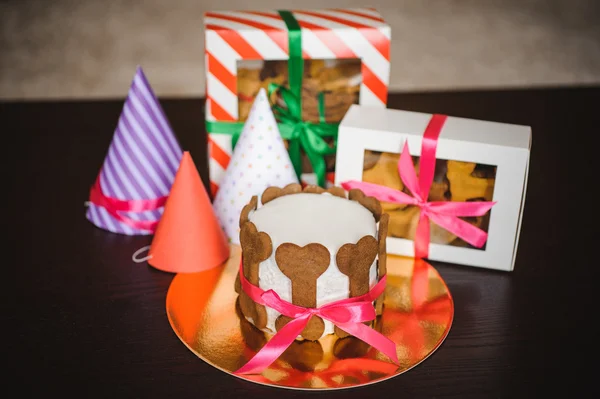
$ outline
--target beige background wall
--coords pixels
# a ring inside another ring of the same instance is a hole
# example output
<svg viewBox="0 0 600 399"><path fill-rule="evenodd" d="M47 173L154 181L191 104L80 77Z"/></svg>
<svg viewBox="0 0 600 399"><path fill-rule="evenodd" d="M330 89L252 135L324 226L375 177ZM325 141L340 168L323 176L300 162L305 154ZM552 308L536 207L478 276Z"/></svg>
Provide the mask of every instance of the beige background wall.
<svg viewBox="0 0 600 399"><path fill-rule="evenodd" d="M496 1L474 0L382 0L367 2L363 0L304 0L300 2L287 0L105 0L0 0L0 98L9 99L122 97L126 94L137 63L142 66L159 96L202 96L204 91L203 40L202 16L204 11L226 9L252 9L342 7L372 6L377 8L392 27L392 57L391 90L396 91L422 91L508 87L600 84L600 0L514 0Z"/></svg>

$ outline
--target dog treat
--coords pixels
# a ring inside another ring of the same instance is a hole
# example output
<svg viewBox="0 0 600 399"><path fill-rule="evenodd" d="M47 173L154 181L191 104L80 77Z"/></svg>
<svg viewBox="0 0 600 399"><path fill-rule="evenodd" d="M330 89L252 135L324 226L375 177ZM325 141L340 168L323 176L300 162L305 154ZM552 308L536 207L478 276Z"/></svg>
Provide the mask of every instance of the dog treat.
<svg viewBox="0 0 600 399"><path fill-rule="evenodd" d="M291 243L283 243L276 249L275 259L279 268L285 276L289 278L291 282L292 298L292 303L296 305L308 308L316 308L317 286L317 280L328 268L330 261L330 255L328 250L320 244L314 243L301 247ZM324 323L315 316L311 319L309 323L302 333L304 339L315 340L322 336L324 329ZM276 322L277 331L292 319L285 316L280 316Z"/></svg>
<svg viewBox="0 0 600 399"><path fill-rule="evenodd" d="M386 245L386 239L388 230L389 220L389 214L383 214L379 222L378 233L379 254L378 263L378 277L381 278L387 273L387 269L386 265L387 257L385 256L387 252Z"/></svg>
<svg viewBox="0 0 600 399"><path fill-rule="evenodd" d="M406 208L389 212L390 221L388 229L388 236L395 237L410 239L414 239L419 220L420 214L419 208L412 206ZM445 229L430 221L430 242L438 244L447 244L453 242L456 238L456 236Z"/></svg>
<svg viewBox="0 0 600 399"><path fill-rule="evenodd" d="M359 339L352 336L346 336L348 337L341 338L336 341L333 347L333 353L336 358L341 359L356 358L364 356L372 346Z"/></svg>
<svg viewBox="0 0 600 399"><path fill-rule="evenodd" d="M363 206L371 211L376 221L379 221L382 213L382 209L381 204L376 198L367 196L361 191L357 189L351 189L349 192L349 199L355 201L359 202Z"/></svg>
<svg viewBox="0 0 600 399"><path fill-rule="evenodd" d="M306 372L314 371L316 367L323 359L324 355L324 351L321 343L317 341L310 341L307 340L303 341L295 341L284 351L280 357L280 359L287 363L295 369Z"/></svg>
<svg viewBox="0 0 600 399"><path fill-rule="evenodd" d="M346 194L344 189L340 187L334 186L327 189L326 192L332 195L342 198L346 198Z"/></svg>
<svg viewBox="0 0 600 399"><path fill-rule="evenodd" d="M370 236L365 236L359 240L356 244L345 244L339 250L336 257L336 262L339 270L349 278L349 297L355 297L368 293L369 289L369 274L371 266L378 254L379 245L376 238ZM339 337L345 337L349 334L336 326L335 331Z"/></svg>
<svg viewBox="0 0 600 399"><path fill-rule="evenodd" d="M256 210L258 205L258 200L257 196L252 196L252 197L249 203L243 207L243 208L240 215L240 221L239 223L240 227L249 220L249 217L250 213Z"/></svg>
<svg viewBox="0 0 600 399"><path fill-rule="evenodd" d="M387 217L381 217L381 209L376 199L367 197L358 190L354 190L348 197L343 189L335 187L326 190L315 186L306 186L303 190L297 185L290 185L283 188L271 187L262 194L262 205L255 210L253 200L245 209L254 210L245 212L240 218L247 218L240 234L244 264L244 275L255 279L252 283L265 291L274 290L282 300L307 308L319 307L332 302L367 293L377 282L385 271L385 245L378 241L386 236ZM240 306L246 319L263 331L273 334L291 320L270 307L265 308L266 322L259 324L253 317L256 313L248 312L240 299ZM332 322L313 316L298 338L312 342L336 331Z"/></svg>
<svg viewBox="0 0 600 399"><path fill-rule="evenodd" d="M428 201L492 201L496 167L467 162L437 159L435 166L434 178L428 194ZM371 183L381 185L410 194L409 190L405 187L399 175L397 166L400 154L380 152L366 150L364 156L362 180ZM414 239L420 215L419 209L411 205L381 202L382 211L389 214L388 236L399 238ZM468 246L470 245L443 228L432 222L430 226L430 242L436 244L449 244L455 246ZM486 231L490 216L485 215L480 217L462 218L462 219ZM420 160L417 155L412 157L416 173L419 174Z"/></svg>
<svg viewBox="0 0 600 399"><path fill-rule="evenodd" d="M320 194L326 192L326 189L321 187L317 185L307 185L302 191L305 193L311 193Z"/></svg>
<svg viewBox="0 0 600 399"><path fill-rule="evenodd" d="M317 280L328 268L330 261L330 255L328 250L323 245L314 243L301 247L291 243L283 243L277 248L275 258L278 266L282 273L290 279L292 291L292 303L304 307L316 307L316 302Z"/></svg>
<svg viewBox="0 0 600 399"><path fill-rule="evenodd" d="M344 189L340 187L334 186L327 189L325 189L319 186L315 185L307 185L302 191L305 193L315 193L317 194L326 193L343 198L346 198L346 194Z"/></svg>
<svg viewBox="0 0 600 399"><path fill-rule="evenodd" d="M386 252L387 254L386 242L389 220L389 214L383 214L379 222L378 231L378 241L379 247L377 264L378 270L378 277L381 279L387 272L387 259ZM383 305L385 297L385 293L384 293L378 297L375 302L375 309L377 315L381 315L383 311Z"/></svg>
<svg viewBox="0 0 600 399"><path fill-rule="evenodd" d="M359 94L362 81L362 68L360 59L331 59L325 60L311 59L304 61L304 73L302 79L302 120L309 122L317 123L321 121L319 102L319 93L323 94L325 107L324 119L328 123L339 123L342 119L351 105L359 103ZM237 69L238 113L238 120L242 122L246 120L249 114L254 98L262 87L267 90L271 84L289 87L288 64L287 60L243 60L238 62ZM326 170L332 173L335 169L335 155L324 156L326 163ZM313 171L306 154L302 153L302 171L307 174ZM282 100L280 94L275 91L269 98L270 102L285 107L286 105ZM326 142L333 148L334 142L333 138L325 138Z"/></svg>
<svg viewBox="0 0 600 399"><path fill-rule="evenodd" d="M382 155L382 153L375 151L365 150L364 154L363 167L363 180L367 180L372 181L373 178L377 178L381 176L387 176L385 175L381 175L376 173L372 170L375 166L380 164L379 161ZM374 176L370 179L367 179L364 173L368 173ZM399 177L398 180L401 184ZM389 153L384 153L387 154Z"/></svg>
<svg viewBox="0 0 600 399"><path fill-rule="evenodd" d="M370 151L365 151L365 160L363 174L363 181L385 186L397 190L407 192L398 172L398 166L399 154L387 153L381 153ZM449 185L445 176L446 164L446 160L437 160L434 178L429 193L429 201L445 201L450 199L448 193L449 189ZM397 209L404 209L408 205L382 202L381 204L384 212L388 212ZM414 156L412 161L416 163L415 168L418 175L419 171L419 158Z"/></svg>
<svg viewBox="0 0 600 399"><path fill-rule="evenodd" d="M302 190L302 186L297 183L291 183L283 188L275 187L270 187L265 190L262 195L261 200L262 204L264 205L273 200L281 196L291 194L300 193Z"/></svg>
<svg viewBox="0 0 600 399"><path fill-rule="evenodd" d="M245 342L250 349L257 351L264 346L267 340L264 332L260 330L251 323L245 318L243 313L240 308L239 299L236 303L236 313L241 314L240 321L240 328L242 336Z"/></svg>
<svg viewBox="0 0 600 399"><path fill-rule="evenodd" d="M258 285L259 281L259 264L263 261L269 258L272 252L272 245L270 237L265 232L258 232L256 227L252 222L248 221L241 226L240 237L240 242L243 253L242 262L244 276L251 284ZM267 325L265 306L257 304L248 297L242 290L240 293L240 307L245 316L252 319L257 328L262 329Z"/></svg>
<svg viewBox="0 0 600 399"><path fill-rule="evenodd" d="M450 183L452 201L466 201L476 199L482 199L491 200L494 187L495 179L478 177L473 176L476 167L476 163L466 162L448 161L447 165L448 169L447 176Z"/></svg>
<svg viewBox="0 0 600 399"><path fill-rule="evenodd" d="M235 282L234 285L235 292L239 294L241 290L241 283L239 273L236 276Z"/></svg>
<svg viewBox="0 0 600 399"><path fill-rule="evenodd" d="M354 297L366 294L369 290L369 270L378 253L379 245L376 238L369 236L365 236L359 240L356 244L345 244L339 250L336 257L337 266L342 273L349 277L350 284L349 285L350 297Z"/></svg>

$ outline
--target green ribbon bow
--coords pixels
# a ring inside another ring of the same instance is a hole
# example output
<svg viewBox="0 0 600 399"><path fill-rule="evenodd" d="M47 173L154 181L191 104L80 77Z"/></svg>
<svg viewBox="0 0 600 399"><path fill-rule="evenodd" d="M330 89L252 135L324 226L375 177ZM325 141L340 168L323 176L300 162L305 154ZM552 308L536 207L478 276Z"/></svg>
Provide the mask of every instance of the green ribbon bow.
<svg viewBox="0 0 600 399"><path fill-rule="evenodd" d="M304 61L302 57L302 47L301 28L292 13L288 11L278 11L288 29L288 43L289 49L288 72L289 88L276 84L270 84L268 88L269 99L274 92L279 92L286 107L274 104L273 111L278 122L278 128L283 139L288 140L289 144L288 150L293 167L299 179L302 172L302 166L301 149L305 152L316 176L318 185L324 187L325 183L326 167L324 156L334 154L336 150L338 123L325 123L325 107L323 93L319 93L318 103L319 123L306 122L302 120L302 84L304 69ZM211 133L232 135L232 149L236 145L245 122L228 122L206 121L206 130ZM324 139L332 136L334 143L332 148Z"/></svg>

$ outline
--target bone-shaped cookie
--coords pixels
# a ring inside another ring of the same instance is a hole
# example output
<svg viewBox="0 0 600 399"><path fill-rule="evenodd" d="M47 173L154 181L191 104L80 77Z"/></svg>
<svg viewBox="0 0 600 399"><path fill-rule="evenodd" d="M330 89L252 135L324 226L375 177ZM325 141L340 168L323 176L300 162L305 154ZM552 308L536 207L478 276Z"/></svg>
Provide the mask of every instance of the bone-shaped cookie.
<svg viewBox="0 0 600 399"><path fill-rule="evenodd" d="M296 183L292 183L287 185L283 188L272 186L267 188L263 193L261 197L261 201L263 205L277 198L290 194L294 194L302 192L302 186Z"/></svg>
<svg viewBox="0 0 600 399"><path fill-rule="evenodd" d="M382 213L382 207L380 202L376 198L365 195L361 190L357 189L350 189L348 198L358 202L364 207L371 211L376 221L379 221Z"/></svg>
<svg viewBox="0 0 600 399"><path fill-rule="evenodd" d="M258 197L253 195L250 201L250 202L243 207L240 216L239 224L240 228L245 223L249 221L249 216L251 212L256 210L257 209L258 201Z"/></svg>
<svg viewBox="0 0 600 399"><path fill-rule="evenodd" d="M334 196L340 197L345 199L346 198L346 194L344 189L340 187L335 186L327 189L326 192L327 192Z"/></svg>
<svg viewBox="0 0 600 399"><path fill-rule="evenodd" d="M383 214L379 222L378 231L378 239L379 247L377 264L378 270L378 276L380 280L387 272L387 257L386 242L389 220L389 215L387 214ZM382 293L375 301L375 309L377 315L381 315L383 310L383 305L385 293Z"/></svg>
<svg viewBox="0 0 600 399"><path fill-rule="evenodd" d="M378 231L378 236L377 240L379 245L378 252L378 277L381 278L387 273L387 269L386 265L387 255L386 242L388 229L389 219L389 215L387 214L383 214L379 222Z"/></svg>
<svg viewBox="0 0 600 399"><path fill-rule="evenodd" d="M389 211L390 218L389 231L389 236L392 237L404 238L412 240L414 238L419 221L420 209L414 205L403 209ZM447 230L432 222L430 222L430 239L431 243L442 244L448 244L455 240L456 236Z"/></svg>
<svg viewBox="0 0 600 399"><path fill-rule="evenodd" d="M447 161L447 177L450 183L451 201L464 201L483 198L481 199L491 200L495 183L495 179L491 178L485 178L473 176L476 166L476 163L456 161Z"/></svg>
<svg viewBox="0 0 600 399"><path fill-rule="evenodd" d="M344 189L340 187L334 186L327 189L325 189L319 186L315 185L306 185L302 191L304 193L314 193L318 194L327 193L331 194L331 195L343 198L346 198L346 194Z"/></svg>
<svg viewBox="0 0 600 399"><path fill-rule="evenodd" d="M372 236L364 236L355 244L344 244L338 251L336 257L336 263L340 272L349 277L349 296L354 297L366 294L369 290L369 273L379 249L378 241ZM348 333L335 326L335 333L341 338L348 336Z"/></svg>
<svg viewBox="0 0 600 399"><path fill-rule="evenodd" d="M305 189L301 190L305 193L313 193L320 194L325 192L326 190L323 188L317 185L308 185L303 188Z"/></svg>
<svg viewBox="0 0 600 399"><path fill-rule="evenodd" d="M371 180L367 179L367 172L374 168L380 164L380 159L384 153L379 152L370 150L365 150L364 154L363 167L363 173L362 180L372 182ZM376 176L378 175L373 175Z"/></svg>
<svg viewBox="0 0 600 399"><path fill-rule="evenodd" d="M235 292L239 294L241 291L241 282L240 278L239 273L237 273L234 285Z"/></svg>
<svg viewBox="0 0 600 399"><path fill-rule="evenodd" d="M333 347L333 353L336 358L340 359L357 358L365 355L371 347L370 345L359 339L352 336L346 336L348 337L341 338L336 341Z"/></svg>
<svg viewBox="0 0 600 399"><path fill-rule="evenodd" d="M299 306L310 308L315 308L317 305L317 279L328 269L330 262L330 255L328 250L323 245L314 243L301 247L291 243L284 243L279 246L275 253L275 259L278 266L282 273L290 279L292 288L292 303ZM320 338L324 330L324 324L320 317L313 316L301 334L303 338L310 340L316 340ZM291 320L288 316L280 316L275 323L278 330Z"/></svg>
<svg viewBox="0 0 600 399"><path fill-rule="evenodd" d="M368 235L363 237L355 244L344 244L338 251L336 257L336 262L339 270L344 274L349 277L349 285L350 297L359 296L365 294L369 291L369 274L370 268L374 261L378 253L379 247L378 241L372 236Z"/></svg>
<svg viewBox="0 0 600 399"><path fill-rule="evenodd" d="M303 340L305 341L293 341L291 345L281 354L280 359L286 362L295 369L306 372L313 371L318 364L322 361L324 353L321 343L317 341Z"/></svg>
<svg viewBox="0 0 600 399"><path fill-rule="evenodd" d="M257 351L264 346L267 340L264 332L258 329L245 318L242 312L242 317L239 317L240 321L240 330L245 343L250 349Z"/></svg>
<svg viewBox="0 0 600 399"><path fill-rule="evenodd" d="M259 282L259 264L263 261L269 258L272 252L272 243L270 237L265 232L258 232L256 226L251 222L246 222L241 226L240 235L240 242L243 254L243 271L245 278L252 284L258 286ZM267 316L264 306L257 304L242 290L240 293L240 306L243 312L246 317L251 317L257 328L261 329L266 326Z"/></svg>

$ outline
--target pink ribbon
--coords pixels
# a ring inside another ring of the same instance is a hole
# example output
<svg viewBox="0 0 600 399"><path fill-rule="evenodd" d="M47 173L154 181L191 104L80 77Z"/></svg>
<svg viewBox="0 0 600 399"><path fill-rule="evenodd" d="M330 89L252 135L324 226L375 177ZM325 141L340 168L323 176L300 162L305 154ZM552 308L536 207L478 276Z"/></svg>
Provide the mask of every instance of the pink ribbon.
<svg viewBox="0 0 600 399"><path fill-rule="evenodd" d="M487 239L487 233L475 226L458 218L467 217L481 216L491 209L495 202L480 201L466 202L440 201L427 201L434 175L438 137L447 118L446 115L432 115L423 136L418 179L410 154L407 142L404 146L398 164L398 168L401 179L412 195L387 187L360 181L348 181L341 184L344 189L348 190L356 188L361 190L365 195L374 197L383 202L413 205L420 208L420 214L414 241L415 257L420 258L428 258L430 238L430 220L477 248L483 247Z"/></svg>
<svg viewBox="0 0 600 399"><path fill-rule="evenodd" d="M376 331L362 323L366 321L374 320L376 316L372 302L382 294L385 288L386 280L386 275L365 295L341 300L324 305L318 308L306 308L292 304L283 300L272 290L264 291L250 283L244 276L241 261L239 274L242 290L253 300L257 303L271 308L293 319L281 329L243 366L234 373L237 374L259 374L271 365L293 342L306 326L312 316L318 316L333 323L343 330L377 349L398 364L395 343Z"/></svg>
<svg viewBox="0 0 600 399"><path fill-rule="evenodd" d="M140 212L154 210L164 206L168 197L164 196L155 199L145 200L121 200L106 196L102 190L99 176L90 191L90 196L89 201L97 206L104 207L110 215L119 221L136 229L147 230L153 233L157 230L158 221L149 221L135 220L121 214L118 212Z"/></svg>

